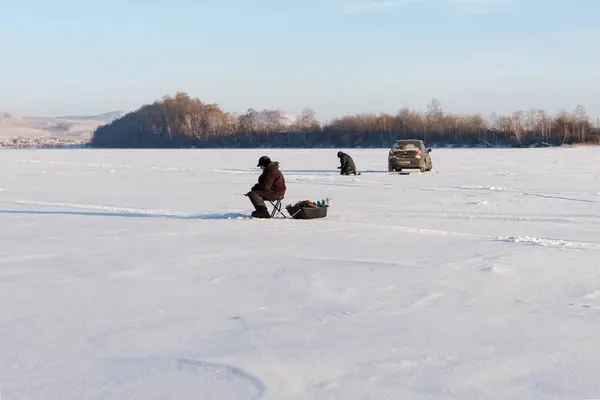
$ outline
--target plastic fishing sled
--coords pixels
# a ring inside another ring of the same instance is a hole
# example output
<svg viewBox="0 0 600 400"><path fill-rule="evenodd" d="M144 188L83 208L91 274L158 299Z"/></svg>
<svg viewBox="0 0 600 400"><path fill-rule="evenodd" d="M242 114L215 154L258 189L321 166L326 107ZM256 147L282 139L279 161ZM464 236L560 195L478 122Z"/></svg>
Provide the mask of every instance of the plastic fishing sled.
<svg viewBox="0 0 600 400"><path fill-rule="evenodd" d="M329 205L324 205L320 206L309 200L305 200L299 202L294 205L288 205L286 209L292 219L317 219L326 217Z"/></svg>

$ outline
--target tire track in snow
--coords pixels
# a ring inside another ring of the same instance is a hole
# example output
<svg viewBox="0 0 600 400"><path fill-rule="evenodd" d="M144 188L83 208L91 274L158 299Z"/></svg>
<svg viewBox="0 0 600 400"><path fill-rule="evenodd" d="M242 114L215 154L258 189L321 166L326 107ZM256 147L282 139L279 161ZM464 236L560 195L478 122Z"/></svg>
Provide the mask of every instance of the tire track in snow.
<svg viewBox="0 0 600 400"><path fill-rule="evenodd" d="M597 201L591 200L574 198L564 197L556 195L552 195L537 193L533 193L523 192L523 195L528 196L539 197L549 199L562 200L580 202L590 203L594 203Z"/></svg>
<svg viewBox="0 0 600 400"><path fill-rule="evenodd" d="M538 245L544 247L564 248L589 249L600 250L600 244L591 242L572 241L560 239L543 238L524 236L504 236L502 237L498 237L492 238L498 241L513 243L526 243Z"/></svg>
<svg viewBox="0 0 600 400"><path fill-rule="evenodd" d="M506 221L513 222L524 222L551 223L597 225L600 219L600 216L596 215L574 216L576 215L558 216L546 216L538 215L530 216L503 214L487 213L448 212L440 213L431 213L402 213L403 218L430 219L470 220Z"/></svg>
<svg viewBox="0 0 600 400"><path fill-rule="evenodd" d="M41 164L65 166L70 166L90 168L95 168L104 170L127 169L132 169L147 170L161 172L196 172L201 170L195 168L189 167L163 166L157 165L143 165L139 166L119 164L119 165L95 163L67 161L44 161L34 160L18 159L13 161L13 163L24 164Z"/></svg>
<svg viewBox="0 0 600 400"><path fill-rule="evenodd" d="M347 258L333 257L325 257L304 256L295 258L300 260L317 261L322 262L328 265L332 263L355 264L366 266L377 266L397 268L408 268L417 267L421 265L420 263L427 260L427 258L420 258L412 260L400 261L392 261L368 259Z"/></svg>
<svg viewBox="0 0 600 400"><path fill-rule="evenodd" d="M340 186L360 188L369 187L376 187L390 189L398 191L407 190L437 192L437 189L457 189L463 191L467 190L479 192L486 191L501 193L514 194L524 196L537 197L554 200L558 200L587 203L596 203L597 200L581 198L581 196L598 197L599 193L574 193L552 192L548 193L505 188L497 186L452 186L450 185L446 186L436 185L419 187L417 186L399 186L393 185L388 181L383 182L377 181L372 181L362 178L355 178L351 183L338 181L332 176L328 181L324 181L318 177L312 176L297 176L290 179L290 183L330 186Z"/></svg>
<svg viewBox="0 0 600 400"><path fill-rule="evenodd" d="M55 213L87 215L121 216L134 217L157 217L177 219L202 220L248 220L252 219L247 212L237 212L196 214L154 209L143 209L127 207L121 207L102 205L39 201L35 200L6 200L0 199L0 203L14 204L35 205L49 207L80 209L97 211L88 213L84 212L54 212ZM29 211L15 210L0 210L0 213L7 214L53 214L52 211L39 211L33 210ZM284 221L284 218L274 218L280 221Z"/></svg>
<svg viewBox="0 0 600 400"><path fill-rule="evenodd" d="M4 200L0 199L2 203L14 204L33 205L51 207L82 209L109 212L115 212L126 213L134 215L136 214L143 215L155 215L169 217L191 217L191 215L186 213L176 212L164 210L144 209L125 207L120 207L104 205L98 205L74 203L52 202L32 200Z"/></svg>
<svg viewBox="0 0 600 400"><path fill-rule="evenodd" d="M516 189L511 189L495 186L479 186L475 185L471 186L440 186L436 185L435 188L445 188L476 191L486 191L501 192L515 194L520 194L526 196L532 196L550 199L570 201L590 203L594 203L597 201L595 200L584 199L572 197L564 197L567 196L597 196L597 194L591 193L577 193L555 192L547 193Z"/></svg>
<svg viewBox="0 0 600 400"><path fill-rule="evenodd" d="M521 243L537 245L542 247L565 248L583 250L600 250L600 243L592 242L575 241L562 239L532 237L526 236L493 236L438 230L423 228L416 228L398 225L383 225L368 223L341 221L335 221L338 223L350 224L379 229L387 229L416 234L438 236L447 236L460 237L475 240L483 240L510 243Z"/></svg>

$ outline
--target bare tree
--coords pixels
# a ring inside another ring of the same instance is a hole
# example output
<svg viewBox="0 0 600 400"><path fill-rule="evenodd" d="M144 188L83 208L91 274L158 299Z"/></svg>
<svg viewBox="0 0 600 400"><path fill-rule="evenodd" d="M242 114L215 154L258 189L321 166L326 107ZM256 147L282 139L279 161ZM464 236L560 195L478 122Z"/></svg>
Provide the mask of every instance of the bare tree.
<svg viewBox="0 0 600 400"><path fill-rule="evenodd" d="M440 122L443 116L442 105L438 100L434 98L427 106L427 112L426 116L427 120L427 129L425 133L427 133L427 130L438 133L442 132L444 130L440 130L439 122Z"/></svg>
<svg viewBox="0 0 600 400"><path fill-rule="evenodd" d="M292 129L302 132L312 132L320 129L320 125L313 110L308 108L304 108L298 115L292 125Z"/></svg>

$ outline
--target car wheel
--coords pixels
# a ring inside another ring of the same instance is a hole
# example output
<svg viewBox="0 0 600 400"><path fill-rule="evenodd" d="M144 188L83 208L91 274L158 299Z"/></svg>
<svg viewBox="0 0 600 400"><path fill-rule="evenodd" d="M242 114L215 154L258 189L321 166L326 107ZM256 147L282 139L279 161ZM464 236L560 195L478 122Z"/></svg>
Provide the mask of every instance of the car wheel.
<svg viewBox="0 0 600 400"><path fill-rule="evenodd" d="M420 168L420 171L423 173L427 171L427 167L424 165L423 164Z"/></svg>

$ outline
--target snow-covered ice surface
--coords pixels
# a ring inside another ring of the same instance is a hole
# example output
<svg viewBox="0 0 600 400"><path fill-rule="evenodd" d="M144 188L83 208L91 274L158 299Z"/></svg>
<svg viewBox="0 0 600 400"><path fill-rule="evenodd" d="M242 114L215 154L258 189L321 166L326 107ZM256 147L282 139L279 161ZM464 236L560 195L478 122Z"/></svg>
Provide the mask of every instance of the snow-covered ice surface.
<svg viewBox="0 0 600 400"><path fill-rule="evenodd" d="M350 177L337 176L335 150L183 150L161 151L41 150L7 150L0 152L0 382L2 400L99 399L512 399L600 399L600 149L593 148L513 150L433 150L433 172L389 175L386 170L387 150L348 150L364 174ZM305 199L333 198L328 218L313 221L239 219L252 210L245 193L258 177L257 158L265 153L280 161L288 183L287 203Z"/></svg>

